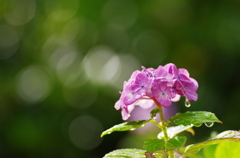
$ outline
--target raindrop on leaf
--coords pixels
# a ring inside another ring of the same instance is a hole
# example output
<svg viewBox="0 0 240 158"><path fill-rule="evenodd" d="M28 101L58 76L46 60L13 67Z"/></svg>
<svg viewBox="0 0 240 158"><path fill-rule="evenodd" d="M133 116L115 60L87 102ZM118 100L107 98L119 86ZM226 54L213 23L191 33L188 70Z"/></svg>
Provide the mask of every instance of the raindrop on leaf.
<svg viewBox="0 0 240 158"><path fill-rule="evenodd" d="M205 127L212 127L214 124L214 122L208 122L204 124L207 126Z"/></svg>
<svg viewBox="0 0 240 158"><path fill-rule="evenodd" d="M199 127L203 125L201 123L199 124L194 125L195 127Z"/></svg>

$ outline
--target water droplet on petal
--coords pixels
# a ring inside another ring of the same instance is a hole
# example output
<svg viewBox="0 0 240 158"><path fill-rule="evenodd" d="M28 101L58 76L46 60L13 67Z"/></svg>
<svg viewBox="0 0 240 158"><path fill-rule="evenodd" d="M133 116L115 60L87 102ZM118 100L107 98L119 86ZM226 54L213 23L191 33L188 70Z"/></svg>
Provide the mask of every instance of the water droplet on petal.
<svg viewBox="0 0 240 158"><path fill-rule="evenodd" d="M190 107L191 105L190 101L187 99L185 101L185 105L186 107Z"/></svg>
<svg viewBox="0 0 240 158"><path fill-rule="evenodd" d="M207 126L205 127L212 127L214 124L214 122L208 122L204 124Z"/></svg>

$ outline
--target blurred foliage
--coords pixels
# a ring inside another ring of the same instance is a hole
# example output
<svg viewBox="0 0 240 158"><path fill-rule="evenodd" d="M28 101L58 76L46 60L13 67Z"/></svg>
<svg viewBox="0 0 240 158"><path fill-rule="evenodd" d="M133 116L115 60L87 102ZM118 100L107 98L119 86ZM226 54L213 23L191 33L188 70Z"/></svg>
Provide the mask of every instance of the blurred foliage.
<svg viewBox="0 0 240 158"><path fill-rule="evenodd" d="M196 135L187 141L192 142L206 139L212 130L219 132L229 129L238 130L240 126L239 119L240 106L238 102L240 93L239 75L240 71L238 65L240 61L240 1L235 0L229 1L223 0L217 1L161 0L42 0L0 0L0 127L0 157L64 157L69 158L86 157L97 158L119 147L130 147L127 138L127 133L117 133L100 139L100 133L115 124L122 122L120 111L116 111L113 107L119 96L118 91L121 91L123 81L128 79L131 73L142 65L146 67L155 67L171 62L175 63L179 67L187 68L192 76L199 82L199 100L187 109L183 102L179 102L178 110L183 112L187 110L201 110L214 112L224 124L210 128L202 127L196 130Z"/></svg>

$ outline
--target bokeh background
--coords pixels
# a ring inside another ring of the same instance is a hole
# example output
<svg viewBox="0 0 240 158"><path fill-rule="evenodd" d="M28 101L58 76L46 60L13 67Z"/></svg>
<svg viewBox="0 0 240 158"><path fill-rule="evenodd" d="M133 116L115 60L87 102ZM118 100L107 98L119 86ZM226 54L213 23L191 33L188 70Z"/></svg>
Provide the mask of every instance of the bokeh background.
<svg viewBox="0 0 240 158"><path fill-rule="evenodd" d="M212 128L202 127L195 129L197 135L193 136L189 135L188 143L193 143L210 137L212 131L220 132L229 129L240 130L240 108L239 104L240 94L240 86L239 82L240 74L240 1L236 0L228 1L184 0L69 0L0 0L0 157L13 158L47 157L74 158L86 157L93 158L100 158L106 153L117 148L133 147L142 148L142 139L155 136L158 132L154 129L135 132L117 132L100 139L101 132L114 125L122 122L120 111L113 109L122 88L123 81L128 79L132 72L142 66L156 68L160 65L164 65L170 62L174 63L179 67L188 69L192 77L199 81L199 100L192 103L191 108L186 108L183 100L175 104L168 112L184 112L188 110L201 110L214 112L225 124L215 124Z"/></svg>

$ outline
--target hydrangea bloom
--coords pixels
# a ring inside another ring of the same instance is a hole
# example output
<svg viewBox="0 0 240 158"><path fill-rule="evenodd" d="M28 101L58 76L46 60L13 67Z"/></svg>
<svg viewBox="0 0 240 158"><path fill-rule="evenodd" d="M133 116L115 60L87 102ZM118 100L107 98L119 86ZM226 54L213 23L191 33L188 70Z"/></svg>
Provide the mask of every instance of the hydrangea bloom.
<svg viewBox="0 0 240 158"><path fill-rule="evenodd" d="M160 66L156 69L142 67L142 71L134 71L130 78L127 82L124 82L123 91L119 93L121 94L120 99L116 102L115 107L117 110L122 109L122 117L124 121L129 117L131 112L134 108L134 106L138 105L145 109L150 107L154 102L157 106L168 107L172 105L172 101L177 101L181 98L179 97L183 95L188 103L190 99L196 101L198 97L196 91L198 88L198 84L196 80L190 77L188 71L182 68L178 69L174 64L170 63L164 66ZM147 102L143 102L142 100L147 100Z"/></svg>

